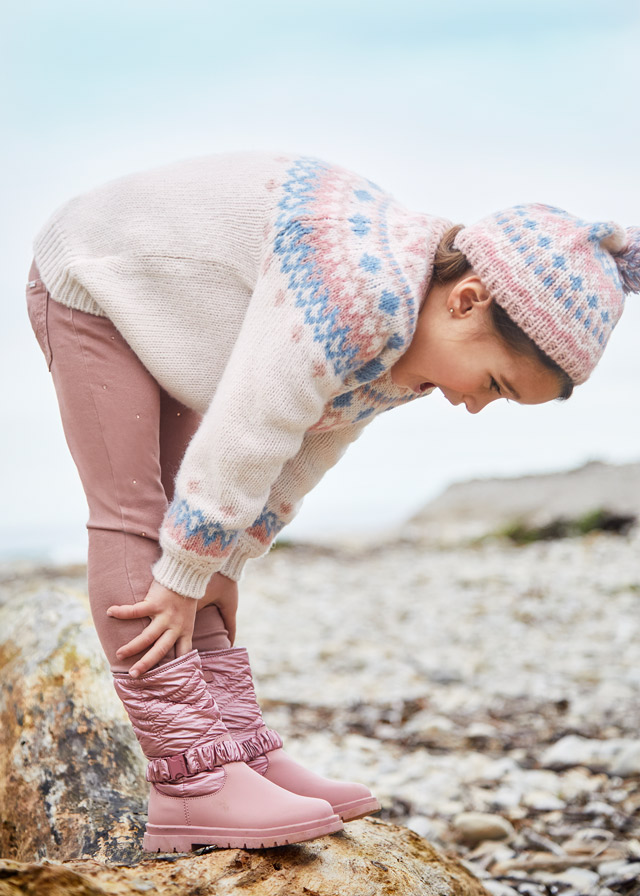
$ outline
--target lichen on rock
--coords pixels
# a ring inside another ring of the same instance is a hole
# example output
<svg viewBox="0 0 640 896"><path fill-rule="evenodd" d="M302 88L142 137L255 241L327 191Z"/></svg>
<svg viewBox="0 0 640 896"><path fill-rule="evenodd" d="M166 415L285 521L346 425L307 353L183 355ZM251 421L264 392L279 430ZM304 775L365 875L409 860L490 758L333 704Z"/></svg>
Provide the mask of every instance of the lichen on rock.
<svg viewBox="0 0 640 896"><path fill-rule="evenodd" d="M110 673L93 628L82 581L72 588L38 577L5 585L0 600L0 665L3 685L0 695L0 856L26 861L42 858L66 859L86 855L115 859L131 852L143 825L146 795L143 757L112 686Z"/></svg>

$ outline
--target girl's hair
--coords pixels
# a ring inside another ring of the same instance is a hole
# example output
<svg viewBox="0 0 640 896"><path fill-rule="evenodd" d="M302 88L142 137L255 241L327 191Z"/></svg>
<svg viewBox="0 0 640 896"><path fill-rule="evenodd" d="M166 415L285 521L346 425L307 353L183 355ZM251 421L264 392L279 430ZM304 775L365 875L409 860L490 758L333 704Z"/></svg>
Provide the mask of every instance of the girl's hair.
<svg viewBox="0 0 640 896"><path fill-rule="evenodd" d="M574 386L573 382L563 369L544 352L537 345L512 319L496 301L490 303L491 320L496 332L508 348L520 354L535 358L556 375L560 385L559 400L566 400L571 396ZM442 285L458 280L470 271L472 267L464 254L453 246L456 235L463 229L463 225L456 225L445 232L438 246L435 255L433 276L436 282Z"/></svg>

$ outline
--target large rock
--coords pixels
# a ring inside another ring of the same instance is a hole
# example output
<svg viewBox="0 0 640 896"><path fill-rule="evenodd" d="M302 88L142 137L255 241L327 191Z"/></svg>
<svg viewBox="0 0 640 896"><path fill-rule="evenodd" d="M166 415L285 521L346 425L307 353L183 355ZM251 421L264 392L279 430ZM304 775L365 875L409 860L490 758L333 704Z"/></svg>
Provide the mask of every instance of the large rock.
<svg viewBox="0 0 640 896"><path fill-rule="evenodd" d="M146 787L142 754L111 683L111 676L92 625L82 578L52 579L44 575L4 582L0 591L0 665L2 684L0 697L0 856L27 861L43 858L65 859L87 855L108 859L123 859L135 854L146 811Z"/></svg>
<svg viewBox="0 0 640 896"><path fill-rule="evenodd" d="M488 896L482 886L459 862L441 855L414 832L374 818L348 824L344 832L295 846L251 852L240 850L203 851L203 855L151 857L140 852L147 788L144 778L144 761L113 688L110 674L91 624L83 580L43 575L4 582L0 594L0 665L3 685L0 697L0 856L0 896L37 893L89 896L158 891L168 896L193 892L220 896L240 890L247 896L285 894L289 896L358 896L388 893L432 896Z"/></svg>
<svg viewBox="0 0 640 896"><path fill-rule="evenodd" d="M594 461L572 471L528 476L472 480L453 484L403 526L403 536L438 543L457 543L460 539L482 536L518 522L531 526L544 526L557 519L576 519L601 508L619 515L640 516L640 464L612 465Z"/></svg>
<svg viewBox="0 0 640 896"><path fill-rule="evenodd" d="M84 862L67 863L63 865L24 865L0 863L0 893L3 881L12 887L11 896L41 892L53 896L101 896L106 893L117 896L139 892L161 893L165 896L179 896L197 892L199 896L225 896L238 893L248 896L374 896L381 893L397 896L488 896L487 891L461 864L440 854L419 836L403 828L374 819L348 823L344 832L299 845L258 851L228 850L213 851L203 855L176 857L170 862L149 858L132 867L113 867Z"/></svg>

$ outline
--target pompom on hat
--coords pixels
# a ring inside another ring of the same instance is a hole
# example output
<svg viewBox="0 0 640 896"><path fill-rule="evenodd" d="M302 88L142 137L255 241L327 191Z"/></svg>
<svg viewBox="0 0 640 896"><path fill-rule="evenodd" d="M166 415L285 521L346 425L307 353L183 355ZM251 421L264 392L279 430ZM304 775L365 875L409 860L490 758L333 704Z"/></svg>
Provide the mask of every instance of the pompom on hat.
<svg viewBox="0 0 640 896"><path fill-rule="evenodd" d="M601 357L611 333L622 313L626 293L640 291L640 227L625 229L613 222L589 223L557 208L541 204L515 206L489 216L460 231L454 241L454 247L462 251L495 300L530 338L578 384L586 380Z"/></svg>

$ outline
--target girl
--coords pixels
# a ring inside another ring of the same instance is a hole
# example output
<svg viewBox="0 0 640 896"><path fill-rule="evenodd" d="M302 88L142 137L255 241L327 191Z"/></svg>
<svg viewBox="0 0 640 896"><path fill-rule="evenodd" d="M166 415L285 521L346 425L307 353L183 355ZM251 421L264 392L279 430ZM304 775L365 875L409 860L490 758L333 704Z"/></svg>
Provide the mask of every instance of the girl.
<svg viewBox="0 0 640 896"><path fill-rule="evenodd" d="M587 223L543 204L510 208L464 229L440 218L408 211L373 183L337 166L306 157L243 153L203 158L128 177L73 200L56 212L38 236L27 292L31 321L53 377L68 443L82 479L89 506L89 593L93 616L120 695L147 758L151 791L145 849L188 850L195 844L256 847L296 842L337 830L344 822L380 808L365 786L321 779L289 759L277 734L265 727L256 699L246 651L233 647L238 583L246 560L264 554L309 491L376 414L438 390L473 413L502 396L530 405L568 396L592 371L623 308L624 293L640 288L640 229Z"/></svg>

